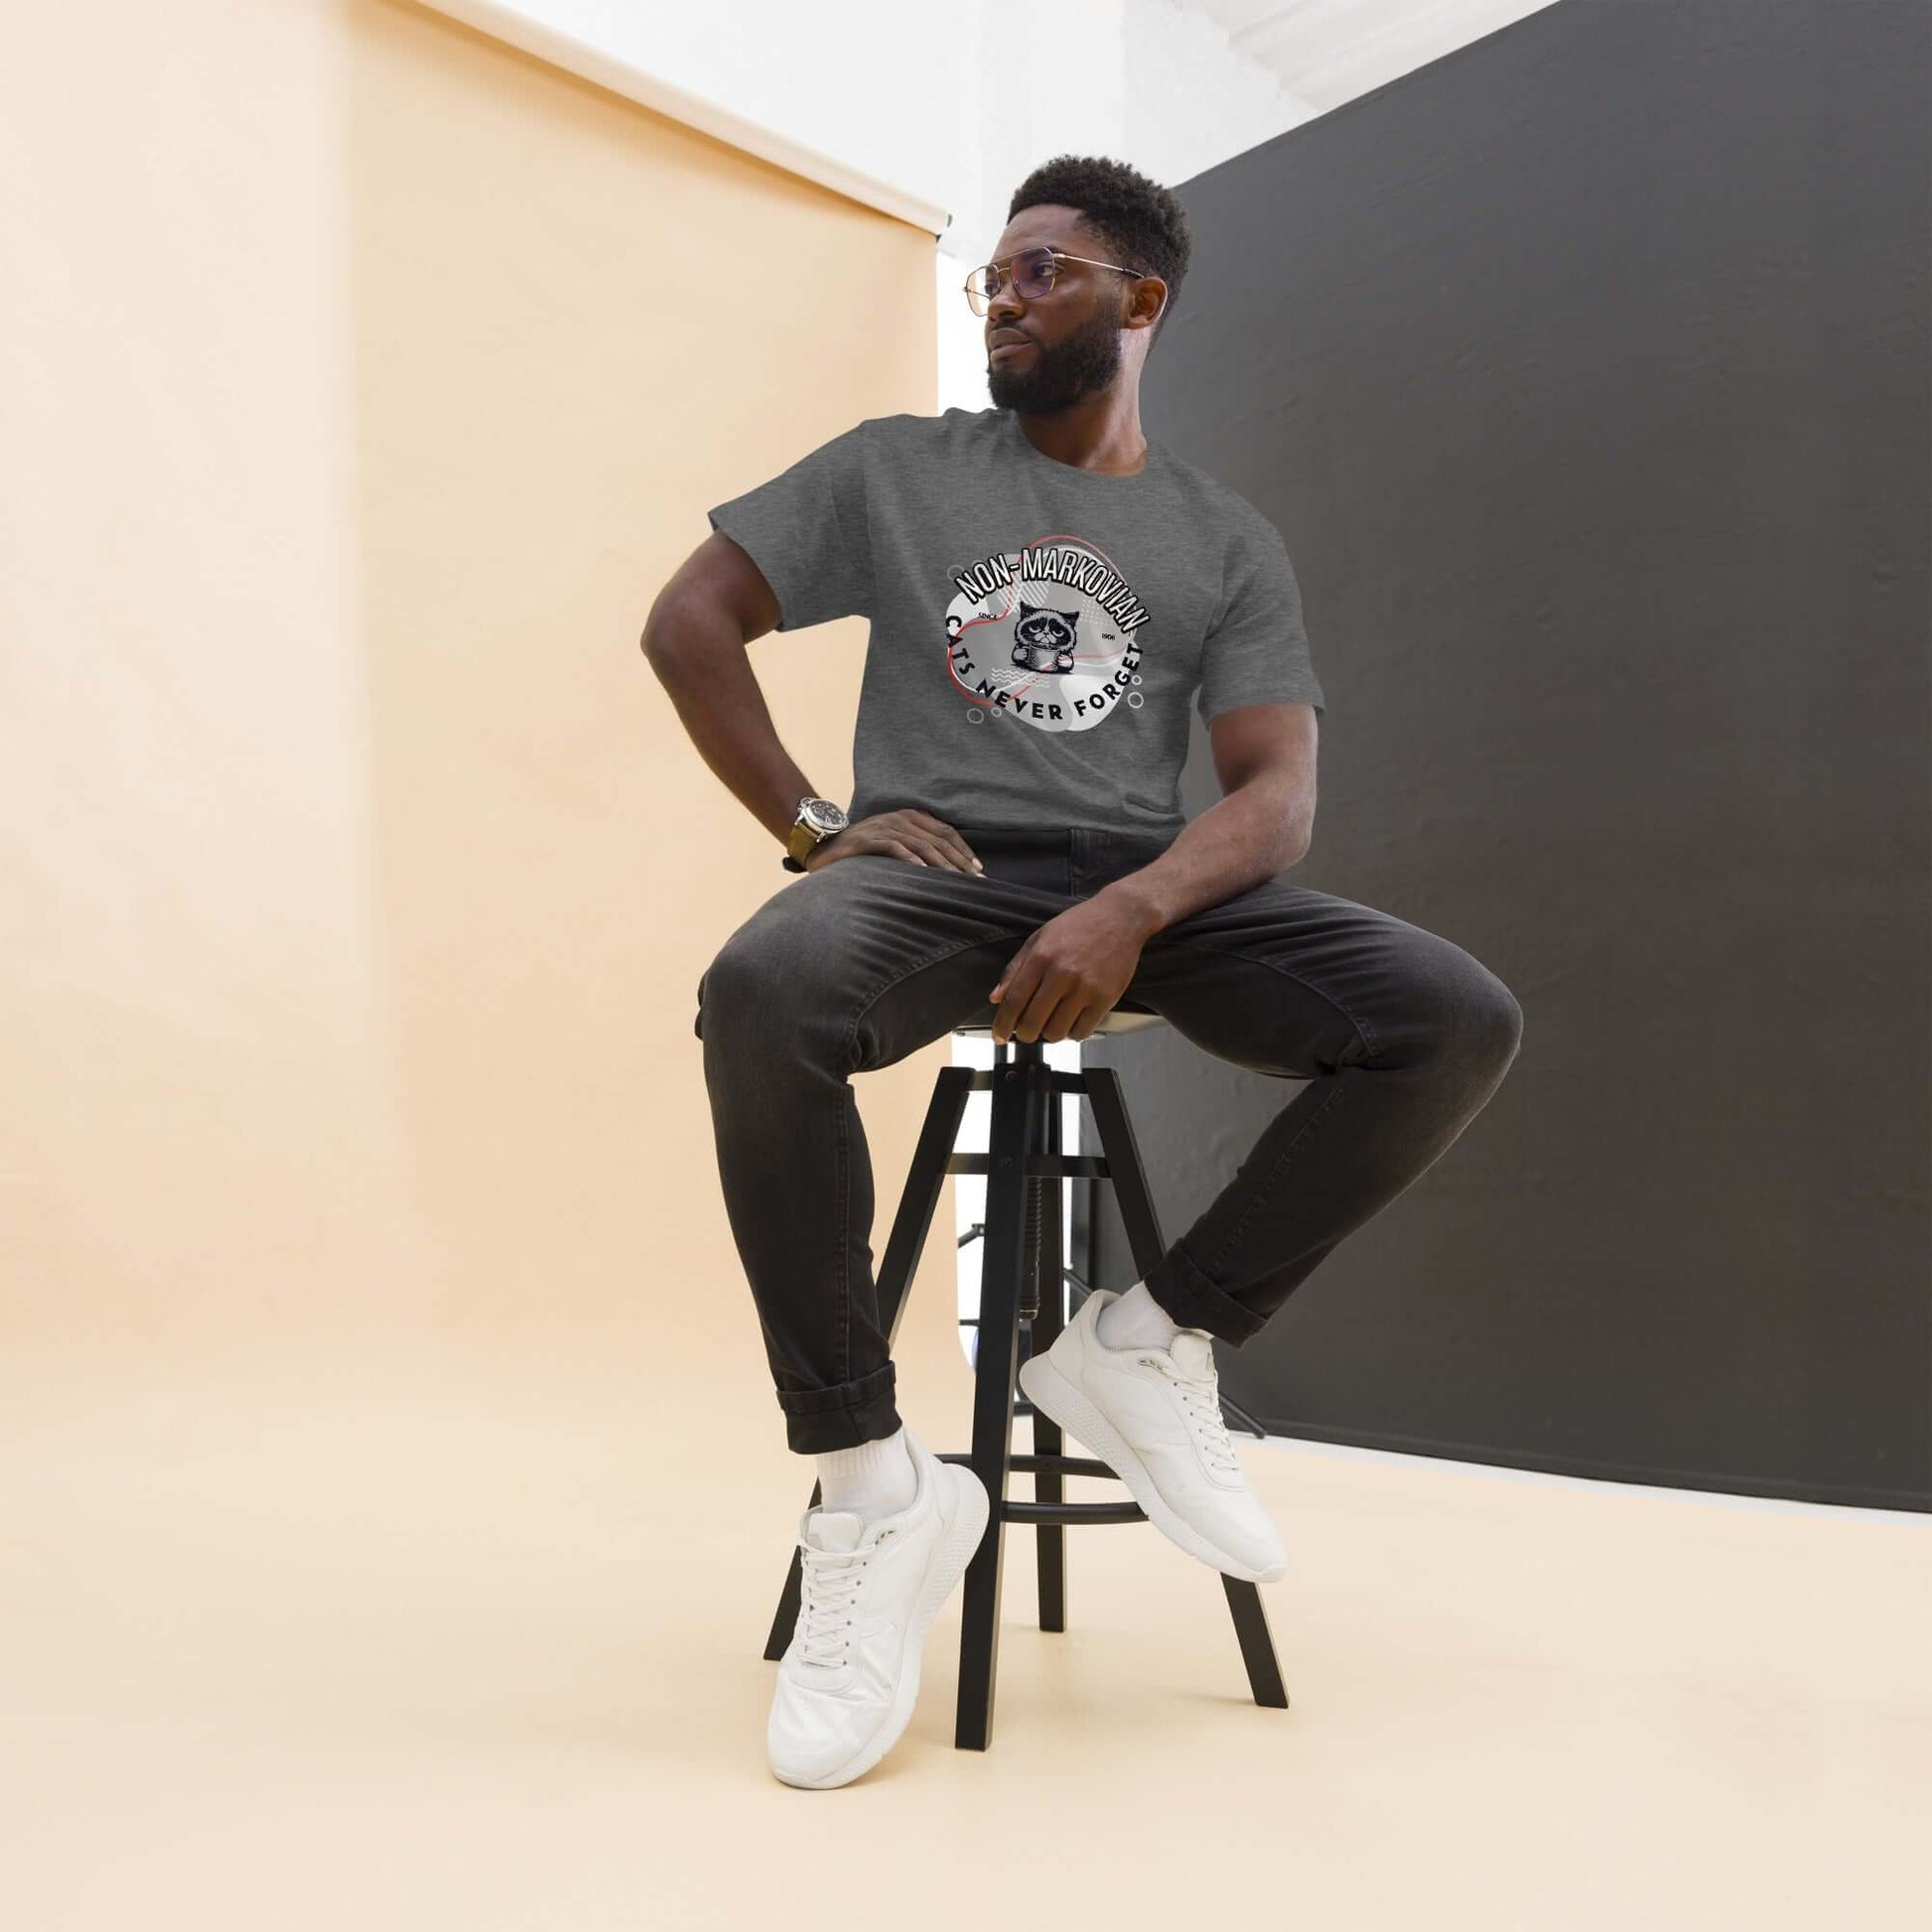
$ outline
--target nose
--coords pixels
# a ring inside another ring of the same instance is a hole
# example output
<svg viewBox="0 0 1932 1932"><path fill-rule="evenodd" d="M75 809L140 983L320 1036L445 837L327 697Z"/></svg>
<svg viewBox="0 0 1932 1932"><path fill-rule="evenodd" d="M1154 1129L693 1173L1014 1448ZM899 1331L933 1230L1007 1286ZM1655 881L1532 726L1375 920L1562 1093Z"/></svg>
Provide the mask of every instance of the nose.
<svg viewBox="0 0 1932 1932"><path fill-rule="evenodd" d="M988 300L987 316L989 335L1002 326L1017 325L1018 318L1025 314L1024 304L1014 295L1012 279L1010 275L1003 282L999 291Z"/></svg>

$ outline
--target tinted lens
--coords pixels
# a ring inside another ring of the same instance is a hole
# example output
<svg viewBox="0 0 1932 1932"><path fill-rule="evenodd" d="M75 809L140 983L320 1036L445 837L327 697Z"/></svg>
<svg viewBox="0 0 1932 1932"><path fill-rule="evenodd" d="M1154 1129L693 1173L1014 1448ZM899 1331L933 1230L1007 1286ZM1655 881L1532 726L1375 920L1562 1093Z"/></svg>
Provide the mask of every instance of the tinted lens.
<svg viewBox="0 0 1932 1932"><path fill-rule="evenodd" d="M1016 288L1025 300L1036 299L1049 291L1053 282L1054 263L1050 250L1040 249L1027 252L1017 257L1013 264Z"/></svg>
<svg viewBox="0 0 1932 1932"><path fill-rule="evenodd" d="M1051 290L1054 277L1054 263L1051 249L1029 250L1014 258L1010 265L1016 290L1026 300L1036 300ZM988 302L1003 286L1007 270L999 265L988 265L974 271L967 281L967 298L976 313L985 314Z"/></svg>

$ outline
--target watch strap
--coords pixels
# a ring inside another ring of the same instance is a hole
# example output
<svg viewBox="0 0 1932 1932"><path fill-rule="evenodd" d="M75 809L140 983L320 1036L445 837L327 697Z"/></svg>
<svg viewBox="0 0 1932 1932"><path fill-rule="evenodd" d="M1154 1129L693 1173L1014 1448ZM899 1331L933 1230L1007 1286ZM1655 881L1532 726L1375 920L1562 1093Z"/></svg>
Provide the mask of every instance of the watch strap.
<svg viewBox="0 0 1932 1932"><path fill-rule="evenodd" d="M803 873L806 869L803 862L823 841L823 836L802 817L790 827L786 841L786 851L781 863L788 872Z"/></svg>

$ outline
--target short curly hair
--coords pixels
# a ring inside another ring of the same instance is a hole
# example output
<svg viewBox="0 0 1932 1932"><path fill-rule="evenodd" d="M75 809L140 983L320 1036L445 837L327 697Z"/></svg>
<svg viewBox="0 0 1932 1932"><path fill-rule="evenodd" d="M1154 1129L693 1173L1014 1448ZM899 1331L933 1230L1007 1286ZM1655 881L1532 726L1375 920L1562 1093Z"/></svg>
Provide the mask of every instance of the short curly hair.
<svg viewBox="0 0 1932 1932"><path fill-rule="evenodd" d="M1129 267L1159 276L1168 286L1168 297L1149 344L1150 353L1173 312L1190 259L1190 233L1185 211L1175 195L1122 161L1104 157L1062 155L1049 159L1030 173L1015 192L1007 213L1008 222L1026 207L1044 205L1071 207L1079 211L1085 224Z"/></svg>

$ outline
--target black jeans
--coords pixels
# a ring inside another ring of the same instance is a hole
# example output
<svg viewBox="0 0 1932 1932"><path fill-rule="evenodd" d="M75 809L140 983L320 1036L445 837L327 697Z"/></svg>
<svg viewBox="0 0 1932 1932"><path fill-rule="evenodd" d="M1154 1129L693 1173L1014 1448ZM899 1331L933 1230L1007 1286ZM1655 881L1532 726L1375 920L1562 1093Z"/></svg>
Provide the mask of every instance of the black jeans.
<svg viewBox="0 0 1932 1932"><path fill-rule="evenodd" d="M987 996L1025 937L1068 906L1161 854L1169 838L1075 828L1025 835L958 827L987 870L983 877L876 853L836 860L781 887L732 934L700 977L698 1024L728 1220L754 1295L790 1449L806 1454L855 1446L896 1431L895 1372L879 1317L870 1239L875 1199L868 1149L849 1075L889 1065L994 1010ZM1148 1291L1174 1319L1238 1345L1249 1339L1341 1239L1396 1198L1443 1155L1496 1089L1519 1047L1522 1010L1500 979L1455 944L1385 912L1298 886L1283 874L1162 929L1145 944L1127 998L1154 1010L1202 1050L1248 1069L1307 1081L1266 1129L1227 1185L1146 1278Z"/></svg>

